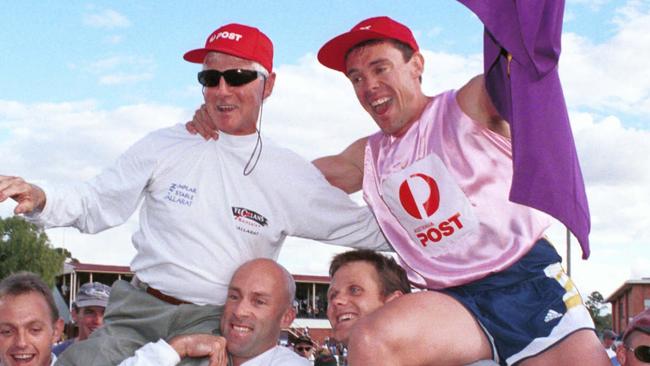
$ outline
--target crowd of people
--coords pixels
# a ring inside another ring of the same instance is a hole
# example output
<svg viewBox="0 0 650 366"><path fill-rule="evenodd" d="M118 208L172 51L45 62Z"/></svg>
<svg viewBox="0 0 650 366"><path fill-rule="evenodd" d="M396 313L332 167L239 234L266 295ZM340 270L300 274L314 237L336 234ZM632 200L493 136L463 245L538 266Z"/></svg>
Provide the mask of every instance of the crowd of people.
<svg viewBox="0 0 650 366"><path fill-rule="evenodd" d="M56 189L36 186L18 177L0 175L0 202L12 197L17 203L14 212L43 227L70 226L91 234L121 224L140 206L139 228L132 237L137 252L130 266L135 275L131 282L118 281L112 286L101 326L82 331L58 356L51 354L51 345L60 337L62 325L48 289L34 274L14 274L0 283L0 328L2 365L114 366L171 365L302 365L331 363L331 356L348 365L606 365L610 363L575 286L563 271L559 255L543 234L550 224L548 213L567 223L579 239L587 257L588 209L557 73L563 2L526 2L520 7L469 0L460 0L480 17L486 28L485 71L456 90L433 96L423 94L421 83L425 60L409 27L385 16L366 19L325 43L317 54L322 65L342 73L350 82L359 102L381 130L352 144L341 153L310 162L268 140L260 131L263 103L272 94L276 80L272 41L257 28L232 22L210 33L203 47L186 52L183 59L203 66L198 75L204 100L192 122L154 131L127 150L114 165L86 183ZM335 339L343 343L347 354L315 356L306 343L294 345L294 351L277 344L282 329L290 326L296 315L294 279L276 260L287 235L356 248L332 258L326 312ZM616 354L623 365L644 359L648 348L642 318ZM80 297L76 302L78 324L87 311L98 315L101 304ZM346 193L362 190L367 207L356 204ZM376 251L394 251L399 262Z"/></svg>

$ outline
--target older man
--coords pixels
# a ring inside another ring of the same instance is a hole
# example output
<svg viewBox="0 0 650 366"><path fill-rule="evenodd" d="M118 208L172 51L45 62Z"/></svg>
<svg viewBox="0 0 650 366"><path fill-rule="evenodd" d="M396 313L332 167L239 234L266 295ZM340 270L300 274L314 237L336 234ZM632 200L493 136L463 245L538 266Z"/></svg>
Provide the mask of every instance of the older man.
<svg viewBox="0 0 650 366"><path fill-rule="evenodd" d="M264 100L272 94L276 76L273 72L273 46L271 40L258 29L239 24L227 24L209 35L204 47L187 52L184 57L187 61L202 64L203 69L198 75L205 103L211 107L222 136L218 141L207 141L189 134L182 125L153 132L135 144L109 169L85 184L60 190L44 190L15 177L0 177L0 201L12 196L18 203L14 213L29 214L31 219L47 226L74 226L85 232L96 232L123 223L144 199L140 214L139 229L132 237L137 253L130 265L136 276L133 285L120 280L114 285L103 328L86 341L75 344L57 360L59 365L115 365L146 343L160 338L168 339L180 334L218 332L221 307L226 301L227 285L235 269L244 262L258 257L277 258L287 235L309 238L332 244L355 246L361 243L376 248L387 245L372 215L367 208L358 206L343 192L331 186L313 166L289 150L279 147L261 136L256 126Z"/></svg>
<svg viewBox="0 0 650 366"><path fill-rule="evenodd" d="M63 328L64 322L59 316L50 288L35 274L24 272L8 276L0 282L0 364L4 366L52 366L57 358L51 352L51 345L60 338Z"/></svg>
<svg viewBox="0 0 650 366"><path fill-rule="evenodd" d="M646 310L634 317L627 327L622 338L622 342L617 348L617 357L621 366L629 366L646 365L650 364L650 308Z"/></svg>
<svg viewBox="0 0 650 366"><path fill-rule="evenodd" d="M281 330L290 326L296 316L292 304L295 294L295 283L292 276L284 267L269 259L255 259L244 264L235 272L229 284L228 295L221 320L221 330L223 337L204 335L183 335L172 339L169 344L163 340L145 346L137 352L135 356L122 362L119 366L172 366L177 364L181 358L188 356L211 356L212 365L222 365L224 361L220 354L224 345L219 339L225 340L234 366L310 366L309 362L285 347L277 345Z"/></svg>

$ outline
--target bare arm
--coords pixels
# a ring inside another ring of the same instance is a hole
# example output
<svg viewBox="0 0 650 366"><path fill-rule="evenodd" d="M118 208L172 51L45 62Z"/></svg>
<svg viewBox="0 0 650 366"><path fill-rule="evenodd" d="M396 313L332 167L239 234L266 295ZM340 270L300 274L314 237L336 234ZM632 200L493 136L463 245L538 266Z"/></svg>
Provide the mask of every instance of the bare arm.
<svg viewBox="0 0 650 366"><path fill-rule="evenodd" d="M226 366L228 361L226 350L226 342L225 338L208 334L186 334L177 336L171 339L169 343L179 355L181 359L188 357L208 357L210 361L209 366Z"/></svg>
<svg viewBox="0 0 650 366"><path fill-rule="evenodd" d="M457 92L457 100L463 112L483 126L505 137L510 138L510 130L509 125L499 114L492 102L485 86L485 81L483 75L478 75L473 78Z"/></svg>
<svg viewBox="0 0 650 366"><path fill-rule="evenodd" d="M212 139L216 140L219 136L219 132L214 121L216 112L214 105L202 104L195 112L192 121L187 122L185 126L189 133L201 135L204 139L208 140Z"/></svg>
<svg viewBox="0 0 650 366"><path fill-rule="evenodd" d="M43 210L46 200L45 193L37 186L29 183L18 177L0 175L0 202L4 202L7 198L11 198L17 202L17 205L14 210L14 214L28 214L34 212L39 212Z"/></svg>
<svg viewBox="0 0 650 366"><path fill-rule="evenodd" d="M359 191L362 187L363 177L363 170L365 147L367 140L367 136L356 141L339 154L318 158L312 162L322 173L332 185L341 189L347 193L351 193Z"/></svg>

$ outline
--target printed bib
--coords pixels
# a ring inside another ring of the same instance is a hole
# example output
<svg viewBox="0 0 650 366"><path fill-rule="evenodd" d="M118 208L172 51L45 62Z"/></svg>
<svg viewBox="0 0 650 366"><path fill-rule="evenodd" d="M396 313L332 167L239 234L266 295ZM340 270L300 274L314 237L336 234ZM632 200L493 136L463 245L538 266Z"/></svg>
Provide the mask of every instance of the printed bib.
<svg viewBox="0 0 650 366"><path fill-rule="evenodd" d="M420 250L434 256L440 255L454 251L454 247L460 246L464 247L474 244L478 231L478 221L473 211L471 204L441 160L436 154L431 154L399 171L386 177L382 182L382 197L389 209Z"/></svg>

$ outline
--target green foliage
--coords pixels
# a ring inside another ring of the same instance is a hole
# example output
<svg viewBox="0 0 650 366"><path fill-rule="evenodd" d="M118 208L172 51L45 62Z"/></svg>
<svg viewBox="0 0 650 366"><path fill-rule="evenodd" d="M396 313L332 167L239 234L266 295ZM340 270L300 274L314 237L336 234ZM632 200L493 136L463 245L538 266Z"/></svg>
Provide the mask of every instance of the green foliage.
<svg viewBox="0 0 650 366"><path fill-rule="evenodd" d="M586 306L593 320L598 334L602 334L603 330L612 328L612 318L611 313L602 314L602 310L606 307L606 303L604 298L600 292L595 291L590 294L585 302L585 306Z"/></svg>
<svg viewBox="0 0 650 366"><path fill-rule="evenodd" d="M19 271L29 271L38 274L50 286L55 285L55 276L61 272L64 260L69 252L62 249L52 247L46 234L36 226L16 216L4 219L0 217L0 279Z"/></svg>

